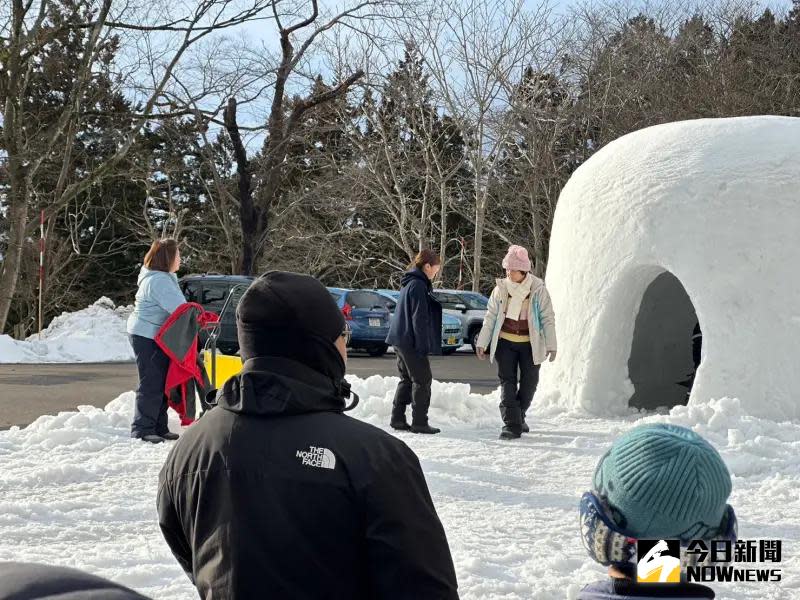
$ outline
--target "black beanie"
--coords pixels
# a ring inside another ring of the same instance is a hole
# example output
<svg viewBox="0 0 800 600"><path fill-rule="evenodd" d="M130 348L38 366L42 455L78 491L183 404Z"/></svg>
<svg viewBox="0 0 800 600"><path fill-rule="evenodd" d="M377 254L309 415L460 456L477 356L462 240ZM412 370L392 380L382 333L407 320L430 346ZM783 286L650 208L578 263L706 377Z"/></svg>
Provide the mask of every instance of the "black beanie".
<svg viewBox="0 0 800 600"><path fill-rule="evenodd" d="M270 271L256 279L242 297L236 311L236 316L241 357L243 361L256 357L281 357L295 360L338 381L343 380L345 373L345 362L334 344L345 328L344 317L327 289L316 279L307 275L277 271Z"/></svg>

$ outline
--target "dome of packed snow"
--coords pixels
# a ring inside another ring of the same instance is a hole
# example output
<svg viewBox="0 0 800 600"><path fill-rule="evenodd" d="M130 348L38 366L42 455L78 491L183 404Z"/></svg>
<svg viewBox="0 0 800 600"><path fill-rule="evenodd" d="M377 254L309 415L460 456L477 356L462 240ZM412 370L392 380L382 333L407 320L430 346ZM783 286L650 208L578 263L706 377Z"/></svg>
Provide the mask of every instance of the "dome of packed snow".
<svg viewBox="0 0 800 600"><path fill-rule="evenodd" d="M576 171L562 192L555 215L546 282L555 306L560 349L557 361L543 368L539 396L544 403L559 403L602 415L626 413L630 407L651 408L704 401L713 398L738 397L745 412L775 420L800 418L800 194L800 118L748 117L686 121L651 127L629 134L605 146Z"/></svg>

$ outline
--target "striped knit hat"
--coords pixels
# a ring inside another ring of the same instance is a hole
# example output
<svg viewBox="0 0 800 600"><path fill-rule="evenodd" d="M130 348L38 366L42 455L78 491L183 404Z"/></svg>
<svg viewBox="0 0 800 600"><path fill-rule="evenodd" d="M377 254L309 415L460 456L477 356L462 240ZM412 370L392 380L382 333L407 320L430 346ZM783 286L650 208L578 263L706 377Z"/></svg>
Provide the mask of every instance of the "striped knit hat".
<svg viewBox="0 0 800 600"><path fill-rule="evenodd" d="M596 493L605 498L619 527L638 539L707 539L715 535L721 524L732 487L730 474L718 452L703 438L688 428L667 424L651 424L634 428L616 440L597 466L593 482Z"/></svg>

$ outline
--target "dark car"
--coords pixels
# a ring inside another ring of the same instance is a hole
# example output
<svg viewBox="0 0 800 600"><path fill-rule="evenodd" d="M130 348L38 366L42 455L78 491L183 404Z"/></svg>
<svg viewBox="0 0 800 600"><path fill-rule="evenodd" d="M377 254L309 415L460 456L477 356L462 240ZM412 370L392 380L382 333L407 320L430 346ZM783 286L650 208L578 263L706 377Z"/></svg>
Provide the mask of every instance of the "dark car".
<svg viewBox="0 0 800 600"><path fill-rule="evenodd" d="M349 348L365 350L372 356L378 357L386 354L388 347L385 341L388 334L390 314L385 305L385 299L373 290L358 290L339 288L327 288L342 312L352 332Z"/></svg>
<svg viewBox="0 0 800 600"><path fill-rule="evenodd" d="M233 355L237 353L239 349L237 331L235 319L235 310L241 297L255 278L250 276L228 275L189 275L180 279L179 285L188 302L195 302L203 306L205 310L221 315L221 322L217 345L221 353ZM209 335L206 331L200 333L200 342L201 346L205 345ZM222 315L222 310L233 289L230 305Z"/></svg>

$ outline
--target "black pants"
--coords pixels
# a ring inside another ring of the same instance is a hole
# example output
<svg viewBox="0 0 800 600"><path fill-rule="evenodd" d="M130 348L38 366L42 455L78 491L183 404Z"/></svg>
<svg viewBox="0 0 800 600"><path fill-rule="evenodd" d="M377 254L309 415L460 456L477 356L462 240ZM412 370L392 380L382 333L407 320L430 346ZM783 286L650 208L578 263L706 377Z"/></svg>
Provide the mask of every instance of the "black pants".
<svg viewBox="0 0 800 600"><path fill-rule="evenodd" d="M131 429L131 437L141 437L154 434L159 435L168 432L167 415L168 404L164 391L169 364L169 358L157 345L154 340L136 335L131 335L130 340L135 355L139 378L139 385L136 392L135 414Z"/></svg>
<svg viewBox="0 0 800 600"><path fill-rule="evenodd" d="M397 387L393 404L392 421L405 421L406 406L412 404L412 424L420 426L428 425L428 414L431 398L432 373L429 359L427 355L419 355L413 350L395 348L401 380Z"/></svg>
<svg viewBox="0 0 800 600"><path fill-rule="evenodd" d="M501 395L500 413L503 421L506 426L517 432L521 432L521 425L527 411L530 406L538 384L540 366L533 363L532 345L528 342L512 342L501 338L498 342L495 357L502 388Z"/></svg>

